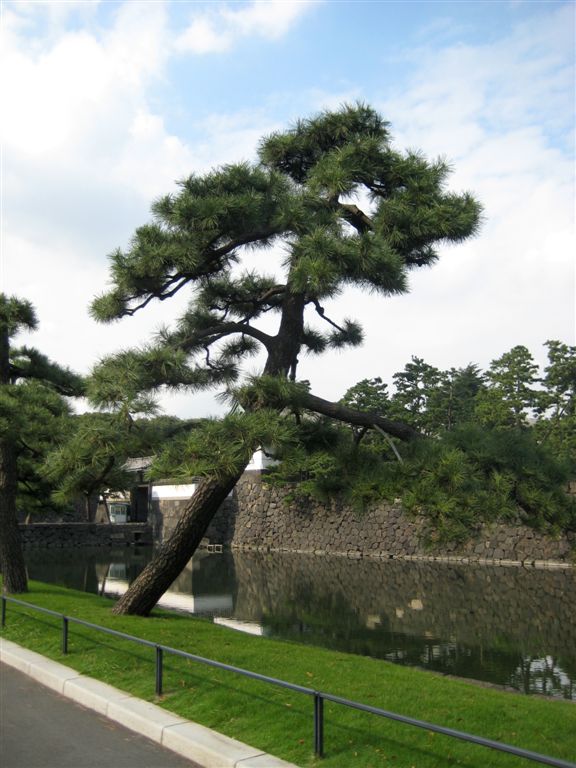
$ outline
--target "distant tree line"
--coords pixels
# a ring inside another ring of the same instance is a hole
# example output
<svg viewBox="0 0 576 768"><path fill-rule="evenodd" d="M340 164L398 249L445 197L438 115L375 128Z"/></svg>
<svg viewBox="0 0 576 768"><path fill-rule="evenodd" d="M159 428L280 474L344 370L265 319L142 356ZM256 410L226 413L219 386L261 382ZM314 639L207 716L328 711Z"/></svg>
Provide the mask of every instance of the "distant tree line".
<svg viewBox="0 0 576 768"><path fill-rule="evenodd" d="M476 364L442 371L414 355L402 371L393 374L393 392L380 377L361 380L347 391L340 402L360 410L377 413L392 419L402 419L421 433L423 439L402 444L377 430L355 426L345 427L316 420L307 427L307 438L294 450L285 451L280 465L273 471L270 481L277 484L293 483L293 494L325 500L337 493L361 510L372 501L401 498L405 509L429 516L433 539L463 539L485 521L521 522L548 531L576 530L576 506L565 490L570 479L576 479L576 348L556 340L547 341L548 362L542 373L528 349L520 344L493 361L484 373Z"/></svg>

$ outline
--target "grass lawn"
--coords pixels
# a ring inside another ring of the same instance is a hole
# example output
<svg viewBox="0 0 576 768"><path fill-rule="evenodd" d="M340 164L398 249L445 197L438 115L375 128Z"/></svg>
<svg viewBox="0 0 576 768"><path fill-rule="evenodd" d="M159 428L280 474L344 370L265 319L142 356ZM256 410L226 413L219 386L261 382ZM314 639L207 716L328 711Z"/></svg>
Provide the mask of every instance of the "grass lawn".
<svg viewBox="0 0 576 768"><path fill-rule="evenodd" d="M164 660L164 694L158 701L155 696L154 650L70 624L69 655L61 655L61 621L8 603L4 637L144 699L156 702L168 710L302 766L350 767L447 768L451 766L524 768L538 764L326 702L325 707L325 758L317 761L313 754L313 703L311 698L166 654ZM373 659L239 633L204 620L156 609L150 618L112 616L110 599L33 581L23 599L46 608L219 661L427 721L576 762L576 704L498 691Z"/></svg>

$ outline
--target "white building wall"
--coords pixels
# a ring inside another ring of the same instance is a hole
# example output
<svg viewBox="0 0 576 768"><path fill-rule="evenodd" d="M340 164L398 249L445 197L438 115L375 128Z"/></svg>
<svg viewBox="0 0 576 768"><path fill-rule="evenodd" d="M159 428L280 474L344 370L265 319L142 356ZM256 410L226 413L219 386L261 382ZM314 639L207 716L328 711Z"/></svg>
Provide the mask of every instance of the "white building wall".
<svg viewBox="0 0 576 768"><path fill-rule="evenodd" d="M195 491L197 484L187 484L185 485L162 485L152 486L151 491L151 498L154 500L172 500L187 499L191 497Z"/></svg>

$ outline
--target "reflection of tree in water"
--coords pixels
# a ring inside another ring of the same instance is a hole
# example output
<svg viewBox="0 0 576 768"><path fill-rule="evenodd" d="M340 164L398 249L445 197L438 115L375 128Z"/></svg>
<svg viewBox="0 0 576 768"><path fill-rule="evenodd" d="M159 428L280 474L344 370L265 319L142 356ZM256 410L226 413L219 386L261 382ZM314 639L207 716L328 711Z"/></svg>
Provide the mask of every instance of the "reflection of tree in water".
<svg viewBox="0 0 576 768"><path fill-rule="evenodd" d="M556 658L549 656L539 658L533 657L523 658L511 677L511 685L526 693L537 693L552 696L561 696L568 699L576 699L576 676L567 672Z"/></svg>
<svg viewBox="0 0 576 768"><path fill-rule="evenodd" d="M515 682L513 675L522 658L519 652L498 650L491 648L469 646L439 639L391 631L385 622L368 628L360 616L341 600L333 601L334 612L329 609L324 613L325 604L319 606L309 600L305 608L301 603L300 610L275 615L263 614L260 621L269 636L385 660L404 665L420 667L447 674L485 681L500 685L509 684L522 690Z"/></svg>
<svg viewBox="0 0 576 768"><path fill-rule="evenodd" d="M569 656L573 653L575 629L571 607L574 591L574 574L428 563L356 561L340 558L234 553L239 596L235 602L235 618L259 623L272 636L430 669L443 673L529 690L518 678L517 671L529 655L540 658L550 654ZM547 689L556 695L576 697L572 688L548 684ZM576 675L568 673L569 663L561 667L574 682Z"/></svg>
<svg viewBox="0 0 576 768"><path fill-rule="evenodd" d="M102 584L109 575L127 581L134 579L143 568L150 556L151 548L114 548L102 547L98 548L66 549L33 549L25 551L25 556L29 577L36 580L97 594L102 591Z"/></svg>
<svg viewBox="0 0 576 768"><path fill-rule="evenodd" d="M271 554L237 552L218 554L198 553L174 583L173 591L196 596L230 595L230 609L216 614L261 625L267 635L480 680L513 687L526 692L536 692L576 699L576 628L573 609L576 573L393 561L381 562L280 553ZM105 549L91 550L53 550L27 551L29 577L95 593L106 576L129 582L135 578L150 556L149 548Z"/></svg>
<svg viewBox="0 0 576 768"><path fill-rule="evenodd" d="M201 596L219 594L231 594L235 589L236 583L234 561L228 554L210 554L204 551L199 551L192 559L170 587L170 591L185 594L192 594L196 597Z"/></svg>

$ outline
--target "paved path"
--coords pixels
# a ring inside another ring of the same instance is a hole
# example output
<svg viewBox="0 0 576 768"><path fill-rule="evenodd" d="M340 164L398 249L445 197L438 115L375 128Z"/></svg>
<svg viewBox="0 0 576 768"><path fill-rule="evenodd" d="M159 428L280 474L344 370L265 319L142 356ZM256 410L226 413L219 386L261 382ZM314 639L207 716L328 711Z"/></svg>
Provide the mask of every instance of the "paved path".
<svg viewBox="0 0 576 768"><path fill-rule="evenodd" d="M201 768L197 764L184 758L47 688L6 664L0 664L0 763L3 768Z"/></svg>

